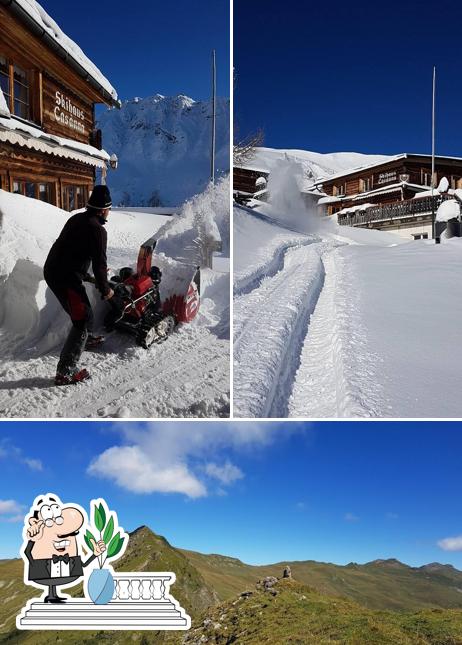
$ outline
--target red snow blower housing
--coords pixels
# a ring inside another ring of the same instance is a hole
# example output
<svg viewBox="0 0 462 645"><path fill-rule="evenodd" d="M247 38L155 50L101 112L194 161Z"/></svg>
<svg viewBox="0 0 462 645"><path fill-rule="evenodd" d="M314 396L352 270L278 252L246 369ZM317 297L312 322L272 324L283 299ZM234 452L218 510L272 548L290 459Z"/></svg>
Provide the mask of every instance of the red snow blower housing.
<svg viewBox="0 0 462 645"><path fill-rule="evenodd" d="M147 349L153 344L163 342L172 332L178 323L190 323L198 313L200 304L200 268L175 262L174 275L162 280L162 272L158 267L152 265L152 257L157 241L153 236L141 246L138 257L136 273L131 267L124 267L119 271L119 275L111 277L110 284L115 294L108 302L110 309L105 318L105 326L108 331L115 329L133 334L140 345Z"/></svg>

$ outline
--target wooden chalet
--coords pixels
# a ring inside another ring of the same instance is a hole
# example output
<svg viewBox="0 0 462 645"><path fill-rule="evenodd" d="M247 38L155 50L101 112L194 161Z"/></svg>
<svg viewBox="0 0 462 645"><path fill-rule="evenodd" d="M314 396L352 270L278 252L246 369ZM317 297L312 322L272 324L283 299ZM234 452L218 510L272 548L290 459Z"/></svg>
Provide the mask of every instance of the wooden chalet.
<svg viewBox="0 0 462 645"><path fill-rule="evenodd" d="M36 3L13 0L0 0L0 188L44 201L69 211L83 207L94 184L97 169L101 170L104 177L110 157L102 148L101 133L95 130L95 104L103 103L109 106L120 106L114 89L94 65L68 37L60 31L49 17Z"/></svg>
<svg viewBox="0 0 462 645"><path fill-rule="evenodd" d="M244 166L234 166L233 171L233 195L235 200L239 203L245 203L254 197L264 201L267 190L267 183L270 170Z"/></svg>
<svg viewBox="0 0 462 645"><path fill-rule="evenodd" d="M369 228L392 230L406 237L423 238L431 237L432 225L432 211L436 211L441 201L451 198L454 190L462 187L462 158L450 157L435 157L435 169L434 186L437 187L442 178L446 177L449 183L449 190L442 194L435 190L432 197L431 186L431 155L401 154L377 163L337 174L317 181L313 187L323 191L324 196L318 200L318 205L323 212L332 215L336 214L339 224Z"/></svg>

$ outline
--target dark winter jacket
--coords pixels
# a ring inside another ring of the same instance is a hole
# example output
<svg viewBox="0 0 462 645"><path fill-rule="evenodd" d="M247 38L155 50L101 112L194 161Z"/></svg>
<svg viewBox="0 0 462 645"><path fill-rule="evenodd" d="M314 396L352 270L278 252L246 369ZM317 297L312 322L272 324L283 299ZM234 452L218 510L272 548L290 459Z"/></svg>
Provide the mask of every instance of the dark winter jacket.
<svg viewBox="0 0 462 645"><path fill-rule="evenodd" d="M97 288L103 296L107 295L110 288L108 283L106 251L107 245L107 234L104 226L105 220L92 209L77 213L68 219L60 235L53 245L46 260L44 270L46 277L50 277L56 281L64 283L77 280L82 281L87 275L91 264Z"/></svg>

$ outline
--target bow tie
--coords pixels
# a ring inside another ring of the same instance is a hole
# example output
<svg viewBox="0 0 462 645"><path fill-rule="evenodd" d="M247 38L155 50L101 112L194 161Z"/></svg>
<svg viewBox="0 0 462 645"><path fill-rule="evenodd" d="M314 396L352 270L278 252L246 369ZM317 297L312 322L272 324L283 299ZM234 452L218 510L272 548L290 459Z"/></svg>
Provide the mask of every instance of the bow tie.
<svg viewBox="0 0 462 645"><path fill-rule="evenodd" d="M66 554L62 556L56 556L58 555L53 554L52 558L53 564L55 564L60 561L65 562L63 563L68 564L69 562L69 556L70 555Z"/></svg>

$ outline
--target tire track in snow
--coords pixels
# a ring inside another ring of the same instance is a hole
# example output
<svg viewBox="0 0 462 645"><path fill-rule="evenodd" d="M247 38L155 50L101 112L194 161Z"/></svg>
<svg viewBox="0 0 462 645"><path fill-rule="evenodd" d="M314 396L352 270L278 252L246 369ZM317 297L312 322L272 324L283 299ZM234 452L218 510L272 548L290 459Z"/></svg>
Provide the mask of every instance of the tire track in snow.
<svg viewBox="0 0 462 645"><path fill-rule="evenodd" d="M248 294L236 298L234 305L234 414L238 417L266 417L280 412L289 396L293 377L298 366L299 356L296 349L303 341L310 316L314 309L322 287L324 271L320 255L325 244L312 243L285 251L284 265L276 275L264 279L258 288Z"/></svg>

